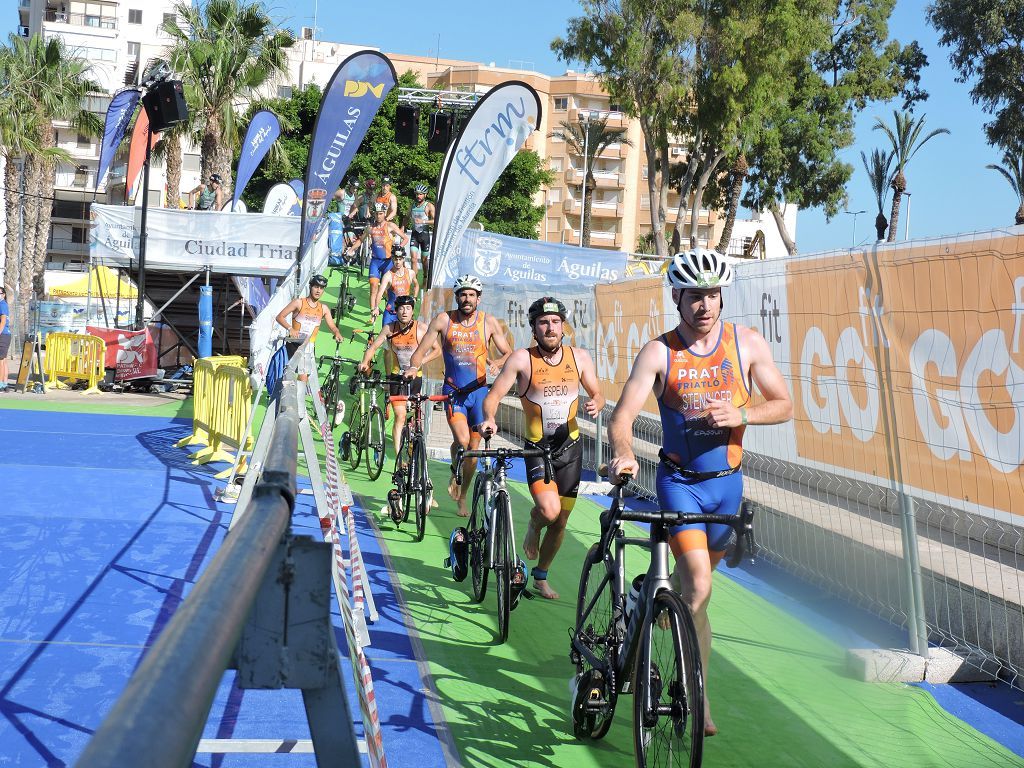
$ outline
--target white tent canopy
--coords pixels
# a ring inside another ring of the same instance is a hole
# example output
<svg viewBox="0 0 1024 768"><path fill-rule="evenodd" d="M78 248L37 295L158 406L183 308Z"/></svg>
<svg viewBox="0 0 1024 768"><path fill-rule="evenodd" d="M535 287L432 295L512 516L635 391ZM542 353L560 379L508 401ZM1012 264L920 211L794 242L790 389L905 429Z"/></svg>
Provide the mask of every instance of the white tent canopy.
<svg viewBox="0 0 1024 768"><path fill-rule="evenodd" d="M214 272L236 275L279 277L287 273L294 263L298 245L300 221L299 217L246 213L216 212L152 208L147 213L146 269L195 272L208 267ZM128 267L137 265L141 208L95 204L91 206L93 222L90 240L90 259L93 263ZM326 248L326 237L321 236L313 251Z"/></svg>

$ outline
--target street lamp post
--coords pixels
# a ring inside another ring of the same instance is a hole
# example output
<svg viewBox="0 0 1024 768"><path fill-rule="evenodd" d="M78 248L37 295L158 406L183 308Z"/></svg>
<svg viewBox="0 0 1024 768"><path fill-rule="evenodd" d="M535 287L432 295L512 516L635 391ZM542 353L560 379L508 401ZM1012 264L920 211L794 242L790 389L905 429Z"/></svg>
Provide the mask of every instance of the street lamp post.
<svg viewBox="0 0 1024 768"><path fill-rule="evenodd" d="M865 213L865 210L861 210L857 211L844 211L848 215L853 215L853 230L851 247L856 247L856 231L857 217L861 214Z"/></svg>
<svg viewBox="0 0 1024 768"><path fill-rule="evenodd" d="M905 240L909 240L909 231L911 208L911 193L904 190L903 194L907 199L907 212L905 226Z"/></svg>
<svg viewBox="0 0 1024 768"><path fill-rule="evenodd" d="M590 114L589 110L580 110L580 122L584 129L583 175L581 206L581 220L580 224L581 228L578 247L583 247L584 231L584 220L586 209L587 179L588 167L589 136Z"/></svg>

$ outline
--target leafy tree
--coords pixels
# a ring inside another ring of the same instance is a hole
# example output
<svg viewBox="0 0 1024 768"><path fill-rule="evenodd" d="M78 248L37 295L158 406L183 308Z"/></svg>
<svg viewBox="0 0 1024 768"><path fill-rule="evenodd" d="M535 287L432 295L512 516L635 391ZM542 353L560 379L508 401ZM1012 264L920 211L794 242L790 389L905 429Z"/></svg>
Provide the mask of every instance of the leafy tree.
<svg viewBox="0 0 1024 768"><path fill-rule="evenodd" d="M888 222L883 212L886 193L892 178L890 171L893 155L880 149L876 148L872 151L870 158L861 152L862 163L868 176L870 184L875 196L877 208L875 223L877 238L879 242L883 240L888 226Z"/></svg>
<svg viewBox="0 0 1024 768"><path fill-rule="evenodd" d="M853 142L854 116L871 102L901 98L905 109L928 97L920 87L920 72L928 60L916 41L903 45L889 38L888 22L896 0L842 0L836 3L831 18L831 33L827 41L797 66L795 91L766 116L747 156L750 165L749 186L742 204L753 209L771 211L790 254L796 253L796 245L785 228L780 206L785 201L804 208L823 207L827 217L836 215L846 197L845 186L854 168L839 159L839 152Z"/></svg>
<svg viewBox="0 0 1024 768"><path fill-rule="evenodd" d="M1015 225L1024 225L1024 152L1004 152L1002 165L988 164L986 168L996 171L1004 177L1019 199L1019 205L1015 217Z"/></svg>
<svg viewBox="0 0 1024 768"><path fill-rule="evenodd" d="M96 135L101 131L99 118L84 107L85 98L91 93L102 92L101 88L88 77L91 64L72 55L58 36L45 41L38 34L28 39L11 35L10 47L4 54L4 74L8 79L3 89L13 111L7 132L24 131L24 183L28 194L21 201L23 207L22 230L23 253L18 272L18 293L22 327L33 290L41 297L44 290L44 274L58 159L68 159L68 155L56 148L55 120L66 121L82 135ZM21 140L12 136L15 146ZM12 276L5 276L5 281L12 282Z"/></svg>
<svg viewBox="0 0 1024 768"><path fill-rule="evenodd" d="M585 188L582 205L581 239L584 247L590 246L592 200L596 182L593 171L597 157L611 145L619 143L632 147L632 141L627 139L627 129L608 129L606 119L589 120L584 124L576 124L560 120L559 128L549 134L549 138L558 138L564 141L573 153L582 157L586 169Z"/></svg>
<svg viewBox="0 0 1024 768"><path fill-rule="evenodd" d="M532 150L520 150L499 177L481 207L476 218L488 231L528 239L537 239L539 226L543 219L545 208L533 202L542 185L552 183L553 174L545 169L539 156Z"/></svg>
<svg viewBox="0 0 1024 768"><path fill-rule="evenodd" d="M581 0L583 15L570 19L566 37L554 39L550 47L564 61L578 61L599 71L599 79L614 101L639 122L644 138L644 151L648 174L651 227L659 256L668 256L668 245L665 234L666 211L669 187L669 135L674 132L680 111L689 105L694 86L691 43L703 23L703 9L673 0Z"/></svg>
<svg viewBox="0 0 1024 768"><path fill-rule="evenodd" d="M235 105L262 85L287 69L286 49L295 43L290 32L278 28L258 0L246 5L244 0L206 0L195 5L182 1L175 6L176 18L168 18L160 27L174 41L168 52L171 68L181 74L187 101L194 118L197 134L194 138L201 148L201 178L207 178L213 173L221 174L225 196L232 193L231 159L241 139ZM168 196L176 200L181 190L169 188ZM168 154L181 155L170 150Z"/></svg>
<svg viewBox="0 0 1024 768"><path fill-rule="evenodd" d="M925 116L915 120L912 114L908 112L893 111L894 121L892 127L877 117L874 129L883 131L891 143L895 165L890 183L894 193L889 223L888 243L895 241L902 195L908 187L904 171L908 163L924 144L936 136L951 133L947 128L934 129L922 138L921 134L924 128Z"/></svg>
<svg viewBox="0 0 1024 768"><path fill-rule="evenodd" d="M975 103L980 103L986 113L994 115L994 120L984 126L989 142L1008 150L1024 148L1024 123L1021 119L1024 109L1024 15L1019 0L935 0L927 9L928 20L940 33L940 43L952 49L949 58L958 75L957 82L973 81L971 96Z"/></svg>

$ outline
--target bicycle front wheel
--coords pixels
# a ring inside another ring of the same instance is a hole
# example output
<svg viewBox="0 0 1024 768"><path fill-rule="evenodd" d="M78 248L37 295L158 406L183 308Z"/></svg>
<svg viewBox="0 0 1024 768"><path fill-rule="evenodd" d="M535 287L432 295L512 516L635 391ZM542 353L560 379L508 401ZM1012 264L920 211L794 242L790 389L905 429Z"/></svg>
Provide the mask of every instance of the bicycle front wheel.
<svg viewBox="0 0 1024 768"><path fill-rule="evenodd" d="M376 480L382 472L386 457L386 451L385 422L382 410L377 406L372 406L369 413L366 442L367 456L367 472L370 480Z"/></svg>
<svg viewBox="0 0 1024 768"><path fill-rule="evenodd" d="M339 394L338 393L338 380L333 368L327 377L322 393L326 414L328 427L329 431L333 431L337 414Z"/></svg>
<svg viewBox="0 0 1024 768"><path fill-rule="evenodd" d="M413 469L415 478L412 484L416 490L416 541L422 541L425 533L425 526L430 500L432 487L428 473L427 464L426 448L423 436L419 433L415 440L413 450Z"/></svg>
<svg viewBox="0 0 1024 768"><path fill-rule="evenodd" d="M577 660L577 690L584 692L579 701L574 702L573 720L574 736L583 739L602 739L611 726L618 694L609 683L612 678L610 672L615 666L621 639L613 589L615 574L614 567L599 544L594 544L585 557L579 586L573 642L573 653Z"/></svg>
<svg viewBox="0 0 1024 768"><path fill-rule="evenodd" d="M474 601L480 603L486 595L488 574L487 549L487 529L485 525L486 509L486 485L488 481L483 475L478 473L474 481L473 501L471 517L468 526L469 541L470 547L469 552Z"/></svg>
<svg viewBox="0 0 1024 768"><path fill-rule="evenodd" d="M701 660L696 632L688 608L679 596L664 588L654 598L651 617L645 618L634 669L634 729L636 761L638 768L653 766L687 766L697 768L701 765L704 730L704 697Z"/></svg>
<svg viewBox="0 0 1024 768"><path fill-rule="evenodd" d="M404 523L408 520L410 512L416 500L416 491L415 487L412 460L414 445L408 423L403 430L401 445L396 461L395 481L402 500L402 513L400 522Z"/></svg>
<svg viewBox="0 0 1024 768"><path fill-rule="evenodd" d="M335 311L336 323L341 323L346 310L346 303L349 295L348 278L347 270L343 267L343 276L339 292L339 296Z"/></svg>
<svg viewBox="0 0 1024 768"><path fill-rule="evenodd" d="M495 581L497 601L498 639L503 643L508 639L511 602L511 584L514 566L511 540L508 525L510 518L510 502L507 492L499 489L494 500L495 509L494 513Z"/></svg>

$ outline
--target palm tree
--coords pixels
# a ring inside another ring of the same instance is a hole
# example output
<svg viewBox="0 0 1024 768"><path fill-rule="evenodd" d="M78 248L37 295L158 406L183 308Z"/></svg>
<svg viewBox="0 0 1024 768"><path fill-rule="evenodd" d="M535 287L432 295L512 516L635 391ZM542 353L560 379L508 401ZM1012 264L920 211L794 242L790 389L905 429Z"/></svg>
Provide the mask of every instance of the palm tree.
<svg viewBox="0 0 1024 768"><path fill-rule="evenodd" d="M877 239L880 243L884 238L888 223L883 212L886 190L889 186L892 178L890 171L893 155L875 147L869 159L862 150L861 157L863 165L868 175L869 181L876 198L877 212L875 223Z"/></svg>
<svg viewBox="0 0 1024 768"><path fill-rule="evenodd" d="M1005 151L1002 158L1004 165L988 164L986 168L999 172L1007 181L1017 196L1020 204L1015 216L1015 225L1024 225L1024 152L1017 152Z"/></svg>
<svg viewBox="0 0 1024 768"><path fill-rule="evenodd" d="M924 128L925 116L915 120L911 112L900 112L893 110L894 124L890 126L877 117L874 129L883 131L891 143L896 163L890 185L894 192L889 224L888 243L895 240L902 196L908 186L904 171L908 163L924 144L937 135L951 133L948 129L942 128L933 130L921 139L921 134Z"/></svg>
<svg viewBox="0 0 1024 768"><path fill-rule="evenodd" d="M176 17L167 19L161 28L175 40L167 55L172 69L181 75L190 110L195 112L196 138L201 150L201 178L217 172L223 178L225 195L231 194L231 163L234 149L240 141L235 107L238 102L251 96L253 91L287 68L286 50L296 42L289 31L278 29L259 1L247 5L244 0L209 0L200 6L180 1L175 7Z"/></svg>
<svg viewBox="0 0 1024 768"><path fill-rule="evenodd" d="M729 192L729 202L727 210L726 221L717 248L722 253L726 253L729 243L737 214L744 181L749 172L749 167L744 153L740 151L734 161L732 172L732 181Z"/></svg>
<svg viewBox="0 0 1024 768"><path fill-rule="evenodd" d="M9 48L5 54L8 81L4 84L7 97L17 104L4 116L13 130L23 132L24 144L15 139L10 146L23 152L24 187L29 193L23 201L22 236L23 251L19 272L18 298L23 312L28 305L33 290L41 296L44 289L44 273L58 160L69 160L70 155L56 147L55 121L67 121L79 134L97 136L101 130L100 117L84 108L86 98L92 93L102 93L102 88L88 77L91 64L73 56L57 36L44 41L38 34L28 39L12 35Z"/></svg>
<svg viewBox="0 0 1024 768"><path fill-rule="evenodd" d="M586 190L582 204L581 242L584 247L590 246L591 214L594 186L596 182L593 172L595 160L605 149L614 144L633 145L626 135L626 129L607 129L607 119L601 118L577 124L561 120L559 128L549 133L549 138L556 138L564 141L573 153L583 157L586 170L585 182Z"/></svg>

